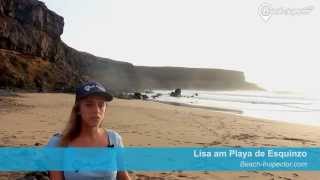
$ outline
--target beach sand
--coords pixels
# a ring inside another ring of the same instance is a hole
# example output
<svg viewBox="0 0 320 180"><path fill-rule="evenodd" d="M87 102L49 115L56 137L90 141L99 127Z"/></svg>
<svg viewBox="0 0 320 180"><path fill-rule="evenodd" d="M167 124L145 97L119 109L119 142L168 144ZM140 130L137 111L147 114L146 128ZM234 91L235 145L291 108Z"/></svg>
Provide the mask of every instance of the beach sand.
<svg viewBox="0 0 320 180"><path fill-rule="evenodd" d="M177 106L149 101L116 99L108 105L106 117L104 121L104 127L115 130L120 133L126 146L133 146L156 147L165 146L169 147L182 146L227 146L231 147L248 146L294 146L305 147L320 146L320 127L314 126L300 125L252 118L226 112L219 112L211 110L191 107ZM58 93L19 93L18 96L0 97L0 146L33 146L37 144L45 145L50 137L55 133L61 131L65 126L69 116L74 100L74 95ZM131 172L130 175L133 179L151 179L155 180L166 179L177 179L228 180L238 179L245 180L266 180L277 179L286 180L295 179L299 180L306 179L315 180L320 178L320 172L296 172L292 171L284 172L251 171L239 172L184 172ZM22 174L14 173L1 173L0 179L14 179Z"/></svg>

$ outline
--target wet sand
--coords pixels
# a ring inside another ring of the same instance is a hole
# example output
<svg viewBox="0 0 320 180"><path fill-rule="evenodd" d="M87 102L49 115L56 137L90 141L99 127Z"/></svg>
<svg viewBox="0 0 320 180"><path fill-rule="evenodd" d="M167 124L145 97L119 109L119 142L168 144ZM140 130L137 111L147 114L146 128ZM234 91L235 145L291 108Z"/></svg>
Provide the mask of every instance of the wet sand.
<svg viewBox="0 0 320 180"><path fill-rule="evenodd" d="M190 107L179 106L148 101L116 99L109 104L104 124L104 127L115 130L120 133L126 146L133 146L156 147L164 146L168 147L183 146L227 146L231 147L252 146L256 147L265 146L297 146L302 147L320 146L320 127L294 124L245 117L228 112L218 112L213 110ZM24 146L45 145L50 137L55 133L61 131L64 127L68 119L71 108L74 102L74 96L70 94L54 93L20 93L18 96L0 97L0 146ZM286 172L247 171L243 172L154 172L150 173L140 172L131 172L130 174L133 179L199 179L212 180L210 179L225 180L239 179L246 180L264 180L279 179L283 180L296 179L306 179L315 180L320 176L320 172L296 172L290 171ZM20 175L16 173L1 173L0 179L14 179Z"/></svg>

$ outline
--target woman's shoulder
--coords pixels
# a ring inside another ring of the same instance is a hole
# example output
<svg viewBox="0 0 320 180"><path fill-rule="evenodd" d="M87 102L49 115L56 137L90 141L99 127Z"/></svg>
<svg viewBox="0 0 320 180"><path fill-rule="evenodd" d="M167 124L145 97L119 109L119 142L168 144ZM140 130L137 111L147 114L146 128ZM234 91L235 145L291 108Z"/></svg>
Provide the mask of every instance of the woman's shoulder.
<svg viewBox="0 0 320 180"><path fill-rule="evenodd" d="M119 133L114 130L110 129L106 129L109 140L111 145L114 145L116 147L121 147L125 146L123 144L122 138ZM55 133L49 140L46 146L47 147L55 147L59 146L60 141L62 137L62 134L60 133Z"/></svg>
<svg viewBox="0 0 320 180"><path fill-rule="evenodd" d="M121 138L120 134L116 131L112 129L106 129L107 133L113 135L117 137L120 137Z"/></svg>
<svg viewBox="0 0 320 180"><path fill-rule="evenodd" d="M111 145L115 145L117 147L123 147L122 137L121 137L119 133L114 130L110 129L106 129L109 139Z"/></svg>
<svg viewBox="0 0 320 180"><path fill-rule="evenodd" d="M47 145L45 146L50 147L54 147L58 146L60 141L62 137L62 134L60 133L55 133L49 140Z"/></svg>

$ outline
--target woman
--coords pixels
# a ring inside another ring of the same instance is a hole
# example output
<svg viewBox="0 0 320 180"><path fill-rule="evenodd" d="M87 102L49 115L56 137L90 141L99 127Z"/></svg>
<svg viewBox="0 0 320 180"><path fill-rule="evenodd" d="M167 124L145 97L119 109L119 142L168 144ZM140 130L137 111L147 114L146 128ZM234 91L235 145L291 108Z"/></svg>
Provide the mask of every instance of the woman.
<svg viewBox="0 0 320 180"><path fill-rule="evenodd" d="M62 134L55 134L49 141L47 147L94 147L104 147L108 148L113 147L123 147L121 136L116 132L112 130L105 130L102 126L102 122L104 118L108 102L112 101L113 98L111 94L107 92L104 86L97 82L88 82L79 86L76 90L76 97L69 121L65 129ZM113 180L117 179L126 180L130 180L128 173L124 171L95 172L63 171L65 172L57 171L50 171L49 174L51 180L59 180L66 179L64 180L99 179L108 179Z"/></svg>

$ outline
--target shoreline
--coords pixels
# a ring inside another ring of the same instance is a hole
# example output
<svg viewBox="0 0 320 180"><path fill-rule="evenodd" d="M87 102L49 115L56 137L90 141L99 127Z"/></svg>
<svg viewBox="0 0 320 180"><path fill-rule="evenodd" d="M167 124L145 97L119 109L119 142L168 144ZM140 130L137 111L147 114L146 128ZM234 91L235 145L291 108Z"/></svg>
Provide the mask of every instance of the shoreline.
<svg viewBox="0 0 320 180"><path fill-rule="evenodd" d="M233 109L224 108L214 107L204 106L198 105L194 105L182 103L166 101L154 100L150 100L150 101L166 104L178 106L181 106L193 108L198 108L211 110L221 112L229 112L237 114L242 114L243 112L244 111Z"/></svg>
<svg viewBox="0 0 320 180"><path fill-rule="evenodd" d="M261 117L248 114L243 114L245 113L241 110L224 108L214 107L198 105L194 105L183 103L168 101L152 100L152 99L150 100L145 100L148 101L155 102L163 104L171 105L175 106L179 106L193 108L198 108L202 109L211 110L215 112L230 113L234 115L237 115L246 118L250 118L255 119L259 121L267 121L285 123L296 125L311 126L316 127L320 127L320 124L311 123L299 122L291 122L293 121L283 119L283 120L267 118L265 117Z"/></svg>

